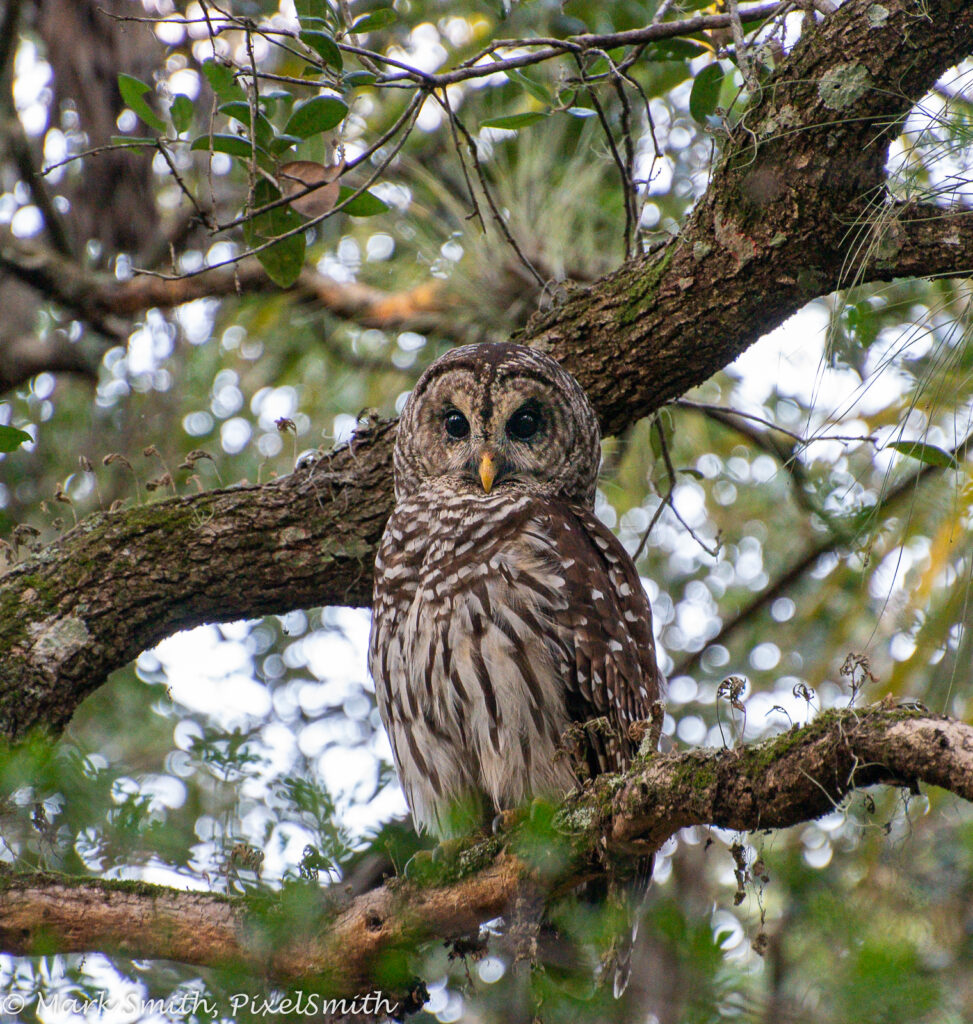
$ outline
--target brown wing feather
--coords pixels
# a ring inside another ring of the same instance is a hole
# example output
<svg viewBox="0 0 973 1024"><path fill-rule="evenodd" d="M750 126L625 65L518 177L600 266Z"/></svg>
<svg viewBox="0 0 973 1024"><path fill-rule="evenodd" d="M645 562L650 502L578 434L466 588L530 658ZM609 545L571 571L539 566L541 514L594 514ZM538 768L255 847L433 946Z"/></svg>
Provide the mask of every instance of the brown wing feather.
<svg viewBox="0 0 973 1024"><path fill-rule="evenodd" d="M547 507L547 528L556 545L558 562L568 598L567 607L558 617L558 635L568 652L564 686L569 718L579 724L598 718L607 719L608 728L590 734L589 766L593 772L622 770L638 749L628 733L632 723L649 718L653 704L660 696L661 677L656 659L650 606L632 559L612 532L588 510L551 501Z"/></svg>

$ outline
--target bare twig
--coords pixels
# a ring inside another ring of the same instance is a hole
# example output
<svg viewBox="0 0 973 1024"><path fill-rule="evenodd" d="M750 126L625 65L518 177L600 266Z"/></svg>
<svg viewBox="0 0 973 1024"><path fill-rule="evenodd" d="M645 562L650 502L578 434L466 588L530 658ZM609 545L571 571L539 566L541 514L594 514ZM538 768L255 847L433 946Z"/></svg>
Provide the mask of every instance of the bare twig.
<svg viewBox="0 0 973 1024"><path fill-rule="evenodd" d="M391 127L375 142L356 158L346 163L343 174L362 164L394 137L404 126L408 125L410 132L425 96L420 93L413 97ZM312 184L303 190L267 203L229 221L217 225L215 230L226 231L256 217L280 207L290 204L293 200L318 188L320 184ZM378 175L373 175L365 186L329 213L337 212L364 191ZM327 215L303 226L311 227L331 214ZM404 138L395 149L396 154L401 147ZM388 164L387 160L382 167Z"/></svg>
<svg viewBox="0 0 973 1024"><path fill-rule="evenodd" d="M830 520L831 532L811 547L766 588L758 594L734 615L725 621L717 634L700 650L690 654L675 666L672 675L690 674L698 664L703 653L709 646L726 644L730 636L804 577L820 559L853 539L847 530L840 529ZM925 465L889 491L874 509L874 516L887 511L903 499L911 496L917 487L938 472L940 467ZM968 435L961 443L952 449L951 454L958 460L965 455L973 442L973 435Z"/></svg>
<svg viewBox="0 0 973 1024"><path fill-rule="evenodd" d="M167 140L158 137L155 141L155 146L166 162L174 179L183 193L187 197L200 221L211 230L215 230L216 224L210 212L204 209L198 202L196 198L186 184L178 170L167 147Z"/></svg>
<svg viewBox="0 0 973 1024"><path fill-rule="evenodd" d="M498 228L521 262L543 291L546 287L546 283L524 252L512 234L501 212L497 206L478 155L476 142L459 117L455 115L450 106L444 104L442 99L438 93L433 93L435 99L443 106L447 116L452 118L453 123L465 140L479 182L485 198Z"/></svg>
<svg viewBox="0 0 973 1024"><path fill-rule="evenodd" d="M737 0L725 0L730 16L730 24L738 66L742 74L751 98L751 103L756 101L760 86L746 46Z"/></svg>

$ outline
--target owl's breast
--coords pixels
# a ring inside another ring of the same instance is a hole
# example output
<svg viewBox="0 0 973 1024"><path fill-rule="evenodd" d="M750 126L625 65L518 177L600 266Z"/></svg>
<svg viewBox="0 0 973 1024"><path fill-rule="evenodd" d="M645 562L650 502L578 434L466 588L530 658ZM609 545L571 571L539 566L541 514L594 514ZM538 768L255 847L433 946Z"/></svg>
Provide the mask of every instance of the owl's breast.
<svg viewBox="0 0 973 1024"><path fill-rule="evenodd" d="M564 580L552 555L553 541L536 521L530 496L510 493L474 503L455 501L439 505L439 519L419 532L414 513L390 522L396 559L411 551L409 587L396 588L397 567L384 560L375 602L388 598L389 615L373 626L372 663L380 703L409 801L418 819L436 825L438 803L471 790L483 793L495 808L513 806L535 793L564 794L575 782L567 761L557 756L561 735L569 723L563 683L568 657L557 621L567 602Z"/></svg>

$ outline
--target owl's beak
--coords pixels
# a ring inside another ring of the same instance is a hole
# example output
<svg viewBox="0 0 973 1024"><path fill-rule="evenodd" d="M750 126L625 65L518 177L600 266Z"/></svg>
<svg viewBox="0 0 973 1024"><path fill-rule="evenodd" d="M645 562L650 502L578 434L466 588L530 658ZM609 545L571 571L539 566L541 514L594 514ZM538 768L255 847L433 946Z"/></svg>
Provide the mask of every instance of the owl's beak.
<svg viewBox="0 0 973 1024"><path fill-rule="evenodd" d="M490 492L497 474L497 467L496 458L490 451L484 451L481 455L478 470L480 481L486 494Z"/></svg>

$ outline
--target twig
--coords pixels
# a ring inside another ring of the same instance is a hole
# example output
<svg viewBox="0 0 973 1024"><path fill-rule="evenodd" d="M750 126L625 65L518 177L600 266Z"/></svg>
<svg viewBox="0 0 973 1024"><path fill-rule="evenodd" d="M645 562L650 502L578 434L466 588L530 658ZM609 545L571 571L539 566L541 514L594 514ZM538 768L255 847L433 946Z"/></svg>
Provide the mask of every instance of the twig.
<svg viewBox="0 0 973 1024"><path fill-rule="evenodd" d="M676 665L672 676L690 673L697 666L704 651L715 644L725 645L728 638L745 622L783 594L823 557L851 539L847 531L836 530L832 523L832 532L807 551L776 580L757 595L732 617L724 622L719 632L698 651L691 654ZM926 465L893 488L873 510L876 516L906 496L940 467ZM949 453L958 459L967 451L973 442L973 434L970 434Z"/></svg>
<svg viewBox="0 0 973 1024"><path fill-rule="evenodd" d="M340 212L354 200L366 192L369 186L378 178L399 152L408 136L407 131L381 163L363 184L344 200L328 211L255 247L246 250L218 263L202 266L193 271L177 274L169 274L144 268L133 268L133 274L156 277L166 280L180 280L197 276L212 270L237 264L249 256L257 255L282 241L304 232ZM418 111L418 107L413 115L413 123Z"/></svg>
<svg viewBox="0 0 973 1024"><path fill-rule="evenodd" d="M398 133L401 128L412 119L413 123L424 98L423 93L417 93L410 101L396 121L378 140L356 158L346 163L344 173L355 168L368 159ZM293 200L318 188L321 184L317 183L308 186L300 192L274 200L229 221L216 225L216 231L226 231L247 221L279 207L290 204ZM319 219L304 226L313 226ZM350 197L341 205L343 206L354 197ZM336 207L333 213L342 207Z"/></svg>
<svg viewBox="0 0 973 1024"><path fill-rule="evenodd" d="M543 291L547 284L524 253L512 234L494 199L478 156L476 142L464 124L449 106L444 106L447 116L451 116L456 127L462 135L467 145L481 187L494 219L504 237L535 281ZM441 107L444 103L437 93L432 94Z"/></svg>
<svg viewBox="0 0 973 1024"><path fill-rule="evenodd" d="M676 0L662 0L652 20L653 25L661 23L663 19L673 5Z"/></svg>
<svg viewBox="0 0 973 1024"><path fill-rule="evenodd" d="M210 213L201 207L179 173L171 156L166 147L166 140L158 137L155 141L155 146L166 162L173 177L192 205L202 223L211 230L215 230L216 222Z"/></svg>
<svg viewBox="0 0 973 1024"><path fill-rule="evenodd" d="M565 54L591 50L606 50L692 34L704 30L730 27L730 14L697 16L679 21L654 24L635 29L605 34L580 34L563 39L549 38L534 38L498 41L491 45L493 50L509 47L519 48L541 46L541 50L474 66L461 66L448 72L428 74L409 67L404 74L383 76L374 85L393 84L411 76L417 82L420 78L429 88L435 88L539 63ZM790 6L789 2L758 5L739 12L741 21L764 21ZM392 64L387 58L381 57L383 63Z"/></svg>
<svg viewBox="0 0 973 1024"><path fill-rule="evenodd" d="M592 84L588 81L582 56L576 52L574 56L578 67L581 81L587 91L603 130L613 159L620 176L625 213L624 242L624 258L629 258L632 253L632 244L634 228L634 213L632 199L632 174L618 151L612 131L603 107ZM606 58L611 62L607 54L602 54ZM630 137L626 138L630 147Z"/></svg>
<svg viewBox="0 0 973 1024"><path fill-rule="evenodd" d="M725 417L735 417L753 421L768 427L793 439L799 446L804 447L819 441L834 441L868 443L878 446L878 439L873 435L822 435L806 438L783 427L776 423L758 415L727 407L697 402L689 399L681 398L671 402L674 406L706 412Z"/></svg>
<svg viewBox="0 0 973 1024"><path fill-rule="evenodd" d="M470 178L463 150L458 138L455 121L455 116L448 97L448 90L444 89L442 93L442 98L440 102L447 114L447 120L451 136L459 161L461 170L473 209L472 216L478 220L482 231L486 232L486 226L483 215L478 202L473 184Z"/></svg>
<svg viewBox="0 0 973 1024"><path fill-rule="evenodd" d="M713 548L709 547L689 524L684 519L675 507L672 497L676 482L676 473L672 463L665 436L658 415L653 422L653 428L656 432L666 469L668 484L667 492L656 509L632 557L636 563L643 551L651 532L661 515L665 507L669 507L680 524L686 529L701 548L713 557L717 556L721 546L718 536L716 544Z"/></svg>
<svg viewBox="0 0 973 1024"><path fill-rule="evenodd" d="M746 48L737 0L725 0L729 9L731 30L738 64L750 95L751 104L758 99L760 87L752 62Z"/></svg>
<svg viewBox="0 0 973 1024"><path fill-rule="evenodd" d="M257 107L259 96L259 84L252 40L252 24L248 20L245 26L246 47L251 70L251 81L247 91L250 125L251 156L248 165L248 192L245 208L245 214L251 213L254 203L257 172L257 146L256 135Z"/></svg>

